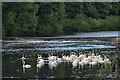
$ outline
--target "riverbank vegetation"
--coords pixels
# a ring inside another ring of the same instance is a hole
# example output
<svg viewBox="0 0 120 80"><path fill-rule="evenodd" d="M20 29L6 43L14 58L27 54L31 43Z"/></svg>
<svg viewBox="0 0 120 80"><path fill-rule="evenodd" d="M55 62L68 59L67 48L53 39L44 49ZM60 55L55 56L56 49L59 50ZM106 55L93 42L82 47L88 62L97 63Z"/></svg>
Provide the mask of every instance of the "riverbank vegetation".
<svg viewBox="0 0 120 80"><path fill-rule="evenodd" d="M64 3L62 2L57 3L53 2L39 2L41 3L35 2L29 2L24 3L20 2L14 3L16 2L2 3L2 33L3 37L35 37L52 36L56 36L61 35L78 33L83 32L102 31L106 31L110 30L110 31L114 30L118 30L118 29L120 26L120 21L119 23L120 15L120 3L107 3L103 2L99 3L85 3L73 2L75 3L69 2Z"/></svg>

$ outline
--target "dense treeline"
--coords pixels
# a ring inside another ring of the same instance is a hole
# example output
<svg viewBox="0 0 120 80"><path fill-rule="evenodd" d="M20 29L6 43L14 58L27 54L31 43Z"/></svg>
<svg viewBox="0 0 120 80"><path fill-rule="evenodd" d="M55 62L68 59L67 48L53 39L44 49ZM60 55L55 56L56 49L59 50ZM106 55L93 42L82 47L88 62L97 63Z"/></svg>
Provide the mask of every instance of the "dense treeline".
<svg viewBox="0 0 120 80"><path fill-rule="evenodd" d="M66 34L72 34L80 32L100 31L109 30L118 30L118 29L120 26L119 17L120 19L120 3L107 3L103 2L99 3L79 3L74 2L74 3L69 2L63 3L64 2L57 3L51 2L43 2L37 3L30 2L24 3L20 2L16 3L12 3L8 2L10 3L3 3L2 6L2 14L3 12L2 19L3 25L2 30L3 36L10 37L14 37L12 36L19 37L40 36L54 36Z"/></svg>

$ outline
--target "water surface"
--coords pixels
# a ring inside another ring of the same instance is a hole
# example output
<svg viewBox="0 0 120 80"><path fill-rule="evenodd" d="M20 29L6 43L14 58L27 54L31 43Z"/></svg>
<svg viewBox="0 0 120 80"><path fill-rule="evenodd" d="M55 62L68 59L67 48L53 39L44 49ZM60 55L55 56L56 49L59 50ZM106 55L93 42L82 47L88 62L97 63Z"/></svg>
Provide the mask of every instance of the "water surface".
<svg viewBox="0 0 120 80"><path fill-rule="evenodd" d="M104 64L100 64L95 66L83 65L85 66L78 66L75 68L73 68L72 64L67 62L59 62L57 66L55 68L51 69L48 64L49 62L47 58L49 53L50 54L59 55L61 58L62 53L69 55L71 51L78 53L81 52L88 54L90 54L93 52L97 55L101 55L103 58L106 54L106 56L114 57L115 52L118 50L116 46L102 45L84 44L85 43L93 42L102 43L111 43L107 41L85 41L75 40L69 41L71 40L66 41L62 40L43 40L34 38L28 39L24 38L20 39L9 39L9 38L2 41L3 45L2 54L3 64L2 62L3 72L3 78L98 78L99 76L105 78L114 78L115 76L115 69L111 67L112 65L112 64L105 66ZM36 67L37 61L37 54L42 54L45 62L45 64L43 67L39 68ZM27 69L26 68L24 72L23 70L21 57L23 53L27 59L25 60L28 65L29 63L32 67L33 68ZM108 32L104 32L105 33L107 33L104 36L102 35L101 37L110 36L117 36L116 33L118 32L112 32L115 34L108 34ZM112 72L108 73L103 72L105 74L102 74L102 71L104 69L108 71L112 70ZM79 36L80 37L87 35L89 35L85 33L83 36L83 34L79 35L74 35L75 37ZM102 32L98 33L100 34L96 33L94 36L94 33L90 33L95 37L96 35L100 35L101 33L103 34L103 32ZM109 33L111 33L110 31Z"/></svg>

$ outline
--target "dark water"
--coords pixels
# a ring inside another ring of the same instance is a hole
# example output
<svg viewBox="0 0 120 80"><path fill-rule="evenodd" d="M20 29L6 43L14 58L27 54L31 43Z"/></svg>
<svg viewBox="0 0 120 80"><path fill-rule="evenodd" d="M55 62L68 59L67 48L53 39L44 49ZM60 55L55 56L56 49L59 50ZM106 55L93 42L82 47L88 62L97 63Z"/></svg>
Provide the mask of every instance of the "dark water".
<svg viewBox="0 0 120 80"><path fill-rule="evenodd" d="M70 51L73 51L77 53L77 54L82 51L83 52L87 54L91 54L94 51L95 54L99 54L103 57L106 55L111 57L112 58L118 49L116 46L95 45L85 44L87 41L65 41L53 40L49 41L45 40L37 40L33 38L34 39L14 39L10 40L9 38L7 39L2 41L3 45L2 54L2 62L3 60L2 66L3 78L71 78L69 77L76 78L114 78L115 76L115 69L113 65L113 63L106 66L104 64L100 64L95 66L83 65L85 66L78 66L75 68L73 68L71 63L68 64L68 62L59 62L57 66L55 68L51 69L48 64L48 59L47 61L48 54L52 54L61 56L62 54L63 53L67 55L70 54ZM37 61L37 54L42 54L43 57L45 61L45 65L43 67L39 68L36 67ZM29 63L32 67L29 69L25 69L25 71L23 71L22 62L21 58L22 54L25 54L25 56L27 59L25 60L28 65ZM106 41L98 41L98 42L107 43Z"/></svg>

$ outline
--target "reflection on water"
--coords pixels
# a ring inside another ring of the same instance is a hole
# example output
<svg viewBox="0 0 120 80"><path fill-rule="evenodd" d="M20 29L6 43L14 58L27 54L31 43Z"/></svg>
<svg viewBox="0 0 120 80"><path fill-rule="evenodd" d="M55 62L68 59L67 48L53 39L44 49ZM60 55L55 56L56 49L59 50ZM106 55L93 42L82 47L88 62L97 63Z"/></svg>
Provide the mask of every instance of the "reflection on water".
<svg viewBox="0 0 120 80"><path fill-rule="evenodd" d="M71 51L76 52L77 54L82 51L83 53L90 54L94 51L95 54L100 55L103 57L106 55L112 57L117 49L116 46L95 45L85 45L83 41L47 41L37 40L37 41L27 39L29 40L3 40L3 50L2 48L3 55L2 53L3 61L3 66L2 64L3 70L3 77L6 78L13 78L11 77L20 78L66 78L70 77L79 78L94 78L98 76L100 74L95 74L98 73L102 74L101 68L102 66L102 69L105 69L104 64L95 65L91 66L87 65L80 65L73 68L73 66L72 62L60 61L58 61L56 65L51 65L55 63L50 63L47 57L48 57L48 54L59 55L60 59L62 55L63 52L66 56L69 55ZM44 65L38 65L37 67L38 61L38 55L36 54L42 54L44 61ZM25 60L25 65L27 64L31 65L31 68L27 68L23 67L23 63L21 59L23 53L24 54L25 54L26 59ZM107 75L108 79L110 77L114 78L115 76L115 71L113 68L112 71L109 73ZM110 64L106 64L110 66L112 65Z"/></svg>

